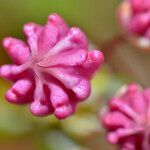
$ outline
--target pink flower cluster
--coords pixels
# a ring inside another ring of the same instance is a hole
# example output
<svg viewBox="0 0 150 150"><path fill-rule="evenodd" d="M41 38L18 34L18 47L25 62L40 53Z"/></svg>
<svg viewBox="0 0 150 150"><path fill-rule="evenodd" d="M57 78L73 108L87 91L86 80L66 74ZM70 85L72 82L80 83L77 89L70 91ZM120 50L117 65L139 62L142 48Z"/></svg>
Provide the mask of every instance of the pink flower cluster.
<svg viewBox="0 0 150 150"><path fill-rule="evenodd" d="M124 30L128 32L128 33L133 35L136 36L144 37L149 39L150 41L150 0L124 0L122 3L120 8L118 12L119 18L119 22Z"/></svg>
<svg viewBox="0 0 150 150"><path fill-rule="evenodd" d="M27 38L27 42L22 41L11 37L5 38L3 41L3 45L9 55L15 64L9 65L4 65L0 67L0 76L13 82L14 83L11 89L7 91L6 98L9 102L17 104L30 104L30 109L33 114L37 116L45 116L53 113L57 118L62 119L67 117L72 114L75 110L77 103L82 101L86 99L90 94L90 81L92 76L102 63L104 58L102 52L98 51L99 50L88 51L88 45L86 37L80 29L76 27L69 28L62 18L56 14L51 14L48 18L46 25L42 26L37 24L31 23L24 25L24 32Z"/></svg>
<svg viewBox="0 0 150 150"><path fill-rule="evenodd" d="M118 144L120 149L123 150L149 150L150 148L150 89L145 89L144 92L141 88L134 84L132 84L127 87L124 87L121 91L118 96L112 98L110 101L108 109L103 113L102 117L102 121L104 126L108 131L108 141L113 144Z"/></svg>

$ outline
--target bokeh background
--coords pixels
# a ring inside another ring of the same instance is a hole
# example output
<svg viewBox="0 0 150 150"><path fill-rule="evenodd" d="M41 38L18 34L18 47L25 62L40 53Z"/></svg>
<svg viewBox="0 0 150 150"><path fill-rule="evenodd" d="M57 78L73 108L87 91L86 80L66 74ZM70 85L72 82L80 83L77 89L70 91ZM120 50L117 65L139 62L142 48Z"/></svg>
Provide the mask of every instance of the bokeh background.
<svg viewBox="0 0 150 150"><path fill-rule="evenodd" d="M132 82L137 82L143 86L149 86L150 82L150 71L149 67L150 63L150 55L139 50L127 42L120 33L116 19L116 10L121 0L5 0L0 0L0 40L7 36L12 36L23 39L22 26L28 22L35 22L40 24L44 24L49 14L55 12L59 14L67 21L70 26L78 26L85 32L89 39L90 43L90 47L95 47L99 49L102 49L105 55L105 62L92 81L92 93L89 99L78 107L76 114L69 118L62 121L57 120L54 116L51 116L43 118L39 118L32 116L28 110L27 106L14 106L5 101L4 95L5 91L12 85L4 80L0 79L0 150L77 150L110 150L117 149L106 142L105 132L100 124L98 116L99 110L103 108L107 103L110 97L124 84ZM0 46L0 65L11 62L1 45Z"/></svg>

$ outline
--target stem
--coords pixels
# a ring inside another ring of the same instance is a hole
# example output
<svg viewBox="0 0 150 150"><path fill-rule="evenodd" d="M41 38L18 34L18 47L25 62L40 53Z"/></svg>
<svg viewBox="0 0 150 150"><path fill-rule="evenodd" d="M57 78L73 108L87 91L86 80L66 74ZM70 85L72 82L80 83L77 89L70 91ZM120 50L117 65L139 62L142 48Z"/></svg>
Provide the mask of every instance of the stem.
<svg viewBox="0 0 150 150"><path fill-rule="evenodd" d="M103 52L105 56L105 61L111 65L113 72L117 72L119 71L124 73L127 75L132 77L131 79L135 80L139 82L144 86L148 86L149 84L149 78L148 74L147 74L142 62L139 58L138 52L135 53L134 51L130 50L119 50L115 51L120 44L124 44L128 42L122 35L117 35L119 36L114 36L111 40L107 41L99 47L101 47L105 50ZM112 58L111 60L112 55L118 56L117 57L115 61L115 62L118 60L117 64L112 64L111 62Z"/></svg>
<svg viewBox="0 0 150 150"><path fill-rule="evenodd" d="M110 60L110 59L114 52L115 54L115 51L114 50L121 44L127 41L126 40L120 33L119 35L117 35L113 37L109 40L101 44L100 47L105 51L103 51L105 58L106 63L108 60Z"/></svg>

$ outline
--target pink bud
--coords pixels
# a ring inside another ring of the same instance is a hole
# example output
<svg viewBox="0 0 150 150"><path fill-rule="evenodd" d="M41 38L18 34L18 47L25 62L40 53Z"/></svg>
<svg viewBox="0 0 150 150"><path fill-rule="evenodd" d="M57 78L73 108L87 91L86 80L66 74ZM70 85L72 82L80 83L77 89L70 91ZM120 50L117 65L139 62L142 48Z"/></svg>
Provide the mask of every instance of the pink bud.
<svg viewBox="0 0 150 150"><path fill-rule="evenodd" d="M130 33L128 34L132 34L136 36L145 36L145 34L149 28L150 26L150 1L148 0L123 0L123 1L120 7L118 12L119 18L119 22L123 29L124 30L128 32Z"/></svg>
<svg viewBox="0 0 150 150"><path fill-rule="evenodd" d="M0 76L14 82L14 84L10 90L6 94L6 98L10 103L20 104L29 103L32 114L38 116L45 116L53 113L58 119L63 119L69 116L74 113L77 103L82 101L89 97L90 93L90 81L93 75L103 62L104 57L102 53L98 50L90 51L88 49L88 43L85 35L79 28L75 27L69 29L68 25L65 22L60 16L56 14L51 14L48 18L47 24L43 26L32 23L25 24L23 29L25 34L27 38L27 42L23 42L17 39L13 38L5 38L3 41L3 45L10 57L14 61L15 65L4 65L0 67Z"/></svg>
<svg viewBox="0 0 150 150"><path fill-rule="evenodd" d="M121 89L118 96L113 97L110 101L106 111L102 114L102 121L104 128L106 128L108 132L108 141L113 144L117 144L121 150L131 150L129 149L136 150L146 150L150 149L150 89L148 89L142 90L139 86L135 84L131 84L131 85L124 87L123 86L123 90Z"/></svg>

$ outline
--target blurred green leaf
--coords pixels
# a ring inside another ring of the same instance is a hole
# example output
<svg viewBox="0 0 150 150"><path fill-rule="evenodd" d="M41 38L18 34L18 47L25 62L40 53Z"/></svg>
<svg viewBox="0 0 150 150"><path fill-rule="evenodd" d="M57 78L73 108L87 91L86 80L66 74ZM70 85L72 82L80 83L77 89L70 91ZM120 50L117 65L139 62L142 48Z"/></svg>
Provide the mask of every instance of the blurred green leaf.
<svg viewBox="0 0 150 150"><path fill-rule="evenodd" d="M0 135L5 135L5 134L9 135L14 134L23 134L30 131L32 128L31 121L30 123L25 114L24 108L20 106L18 107L13 105L12 107L11 104L7 103L4 97L4 94L5 92L10 86L7 81L1 80L0 81L0 87L1 85L0 92L0 124Z"/></svg>
<svg viewBox="0 0 150 150"><path fill-rule="evenodd" d="M61 132L59 131L54 130L56 131L52 131L45 134L43 138L45 144L45 148L47 148L44 150L87 150L71 140L71 139Z"/></svg>

